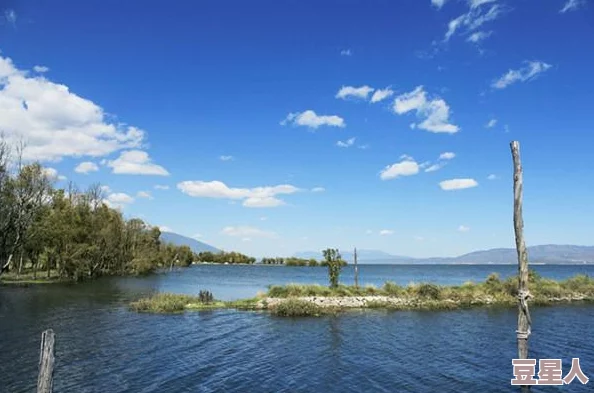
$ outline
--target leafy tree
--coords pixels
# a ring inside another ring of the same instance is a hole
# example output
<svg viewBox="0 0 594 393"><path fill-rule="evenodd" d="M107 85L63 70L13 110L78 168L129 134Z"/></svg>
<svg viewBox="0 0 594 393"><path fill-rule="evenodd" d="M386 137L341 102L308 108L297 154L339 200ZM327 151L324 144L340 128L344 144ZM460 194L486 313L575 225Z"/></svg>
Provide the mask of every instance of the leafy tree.
<svg viewBox="0 0 594 393"><path fill-rule="evenodd" d="M325 259L325 263L328 268L328 272L330 287L334 288L338 287L340 273L343 265L345 264L340 254L338 249L332 249L328 248L330 249L323 250L323 255Z"/></svg>

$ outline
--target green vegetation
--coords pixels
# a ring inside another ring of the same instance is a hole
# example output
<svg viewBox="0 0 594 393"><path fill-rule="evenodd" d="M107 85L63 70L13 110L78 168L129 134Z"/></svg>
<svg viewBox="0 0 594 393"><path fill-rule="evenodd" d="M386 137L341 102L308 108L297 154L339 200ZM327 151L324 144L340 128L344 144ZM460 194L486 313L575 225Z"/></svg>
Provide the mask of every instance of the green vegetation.
<svg viewBox="0 0 594 393"><path fill-rule="evenodd" d="M230 308L245 310L250 310L255 309L258 298L240 300L227 302L215 300L210 292L203 292L202 290L198 296L194 296L166 293L160 293L147 298L141 299L130 304L130 309L137 312L156 313L179 313L188 310L210 310Z"/></svg>
<svg viewBox="0 0 594 393"><path fill-rule="evenodd" d="M294 317L303 316L316 316L335 313L342 310L358 308L396 310L450 310L478 306L517 306L517 276L502 280L495 274L491 274L483 283L468 282L458 286L441 286L429 283L413 284L400 286L392 282L387 282L380 288L372 286L360 287L341 285L334 287L292 284L281 286L271 285L266 294L260 294L254 298L229 302L213 300L212 294L204 292L198 296L166 294L158 294L131 304L131 309L139 312L172 313L188 310L236 309L243 310L269 310L273 315ZM594 301L594 278L580 275L561 281L556 281L543 278L531 271L530 278L531 304L546 305L562 302L579 301Z"/></svg>
<svg viewBox="0 0 594 393"><path fill-rule="evenodd" d="M325 259L325 263L328 268L328 273L330 285L331 288L337 288L338 286L340 273L342 268L345 264L340 254L338 249L327 249L323 251L323 255Z"/></svg>
<svg viewBox="0 0 594 393"><path fill-rule="evenodd" d="M207 251L198 253L195 260L201 262L216 263L243 264L252 264L256 262L255 258L236 252L225 252L215 253Z"/></svg>
<svg viewBox="0 0 594 393"><path fill-rule="evenodd" d="M161 268L170 268L174 266L187 266L196 260L213 262L242 263L253 263L256 259L234 252L217 254L205 253L195 255L189 247L166 244L160 241L160 230L147 224L139 219L124 219L121 212L111 207L106 200L105 189L98 184L92 185L87 191L80 191L71 183L64 189L56 189L53 184L55 180L39 163L22 164L23 146L18 146L14 155L0 134L0 279L4 283L19 283L28 284L67 281L78 281L105 275L147 274Z"/></svg>

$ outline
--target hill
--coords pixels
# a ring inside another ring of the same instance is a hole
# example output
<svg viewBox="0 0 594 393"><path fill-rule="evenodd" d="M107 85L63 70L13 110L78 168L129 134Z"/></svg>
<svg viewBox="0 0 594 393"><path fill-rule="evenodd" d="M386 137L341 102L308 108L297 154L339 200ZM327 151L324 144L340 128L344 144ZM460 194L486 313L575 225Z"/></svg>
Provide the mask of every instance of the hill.
<svg viewBox="0 0 594 393"><path fill-rule="evenodd" d="M394 255L378 250L358 250L358 261L362 263L396 264L517 264L517 256L515 248L497 248L493 249L476 251L454 257L415 258L411 257ZM560 264L589 263L594 263L594 246L560 245L538 245L527 248L530 262L537 263ZM322 259L322 253L309 251L295 254L296 257ZM342 257L350 263L353 259L353 251L341 251Z"/></svg>
<svg viewBox="0 0 594 393"><path fill-rule="evenodd" d="M209 251L215 253L221 252L222 251L212 246L189 237L184 236L176 233L168 232L162 232L160 237L161 241L173 244L178 246L185 245L189 246L193 252L197 253L202 252Z"/></svg>

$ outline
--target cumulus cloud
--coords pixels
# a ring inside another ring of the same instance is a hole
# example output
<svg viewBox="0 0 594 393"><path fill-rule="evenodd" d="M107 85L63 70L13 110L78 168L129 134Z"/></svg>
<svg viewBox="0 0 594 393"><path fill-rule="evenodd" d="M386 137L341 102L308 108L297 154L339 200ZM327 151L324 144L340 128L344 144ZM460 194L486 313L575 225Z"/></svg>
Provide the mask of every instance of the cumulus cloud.
<svg viewBox="0 0 594 393"><path fill-rule="evenodd" d="M339 147L346 148L353 146L355 142L356 138L354 137L353 137L345 141L337 141L336 145Z"/></svg>
<svg viewBox="0 0 594 393"><path fill-rule="evenodd" d="M491 119L490 119L488 123L484 126L487 128L491 128L495 127L495 126L497 123L497 119L493 119L495 118Z"/></svg>
<svg viewBox="0 0 594 393"><path fill-rule="evenodd" d="M467 232L471 229L470 228L464 225L460 225L458 228L458 231L461 232Z"/></svg>
<svg viewBox="0 0 594 393"><path fill-rule="evenodd" d="M316 193L320 192L324 192L325 190L325 188L323 187L315 187L311 189L311 192L316 192Z"/></svg>
<svg viewBox="0 0 594 393"><path fill-rule="evenodd" d="M370 102L372 103L376 103L381 101L392 96L394 93L393 89L388 88L384 88L386 89L379 89L375 91L371 98Z"/></svg>
<svg viewBox="0 0 594 393"><path fill-rule="evenodd" d="M146 175L151 175L168 176L169 172L161 166L153 163L147 152L139 150L129 150L121 153L117 159L108 161L107 165L112 168L112 173L117 174Z"/></svg>
<svg viewBox="0 0 594 393"><path fill-rule="evenodd" d="M15 25L17 20L17 14L14 9L6 9L4 12L4 18L8 24Z"/></svg>
<svg viewBox="0 0 594 393"><path fill-rule="evenodd" d="M515 70L511 69L504 75L492 82L492 87L496 89L503 89L517 82L523 82L531 80L535 78L540 74L548 70L552 67L551 65L540 61L524 61L525 66Z"/></svg>
<svg viewBox="0 0 594 393"><path fill-rule="evenodd" d="M159 230L162 232L173 232L172 228L171 228L167 226L161 225L162 226L158 226Z"/></svg>
<svg viewBox="0 0 594 393"><path fill-rule="evenodd" d="M443 168L446 164L446 162L440 162L433 164L425 168L424 172L433 172Z"/></svg>
<svg viewBox="0 0 594 393"><path fill-rule="evenodd" d="M450 160L456 157L455 153L451 152L445 152L440 154L439 159L444 160Z"/></svg>
<svg viewBox="0 0 594 393"><path fill-rule="evenodd" d="M395 232L393 230L383 229L384 230L380 230L379 233L382 236L391 235Z"/></svg>
<svg viewBox="0 0 594 393"><path fill-rule="evenodd" d="M202 181L185 181L178 183L177 188L187 195L194 197L213 198L237 200L243 200L243 206L248 207L275 207L283 205L285 202L277 198L277 195L281 195L292 194L298 192L298 188L288 184L272 186L249 188L234 188L228 187L225 183L218 181L212 181L208 182Z"/></svg>
<svg viewBox="0 0 594 393"><path fill-rule="evenodd" d="M439 183L440 188L445 191L464 189L470 188L478 186L478 182L471 178L458 178L456 179L446 180Z"/></svg>
<svg viewBox="0 0 594 393"><path fill-rule="evenodd" d="M350 98L361 99L366 100L370 93L375 90L369 86L365 85L360 87L346 86L342 86L338 92L335 97L339 99L346 99Z"/></svg>
<svg viewBox="0 0 594 393"><path fill-rule="evenodd" d="M82 162L76 166L74 170L78 173L87 174L91 172L95 172L100 170L99 169L98 165L92 162Z"/></svg>
<svg viewBox="0 0 594 393"><path fill-rule="evenodd" d="M118 209L123 209L125 206L134 202L134 198L129 195L125 193L110 193L103 201L107 206Z"/></svg>
<svg viewBox="0 0 594 393"><path fill-rule="evenodd" d="M394 102L393 109L396 114L401 115L414 110L418 116L425 119L419 123L413 123L413 128L417 127L433 133L455 133L459 131L459 126L450 123L450 108L443 99L439 98L428 99L427 94L422 86L418 86L413 91L399 95Z"/></svg>
<svg viewBox="0 0 594 393"><path fill-rule="evenodd" d="M574 11L578 9L586 4L586 0L567 0L564 5L559 11L560 13L564 13L568 11Z"/></svg>
<svg viewBox="0 0 594 393"><path fill-rule="evenodd" d="M10 143L23 139L28 143L24 158L28 160L51 161L58 161L64 157L79 157L84 156L101 157L123 149L136 148L142 145L145 132L136 127L119 124L108 121L103 109L92 101L81 97L70 91L67 86L50 81L42 76L18 69L9 58L0 55L0 128Z"/></svg>
<svg viewBox="0 0 594 393"><path fill-rule="evenodd" d="M167 185L155 185L154 188L158 190L168 190L170 187Z"/></svg>
<svg viewBox="0 0 594 393"><path fill-rule="evenodd" d="M352 56L353 54L352 50L349 48L350 49L345 49L341 50L340 55L343 56Z"/></svg>
<svg viewBox="0 0 594 393"><path fill-rule="evenodd" d="M139 191L136 196L138 198L142 198L152 200L154 199L150 192L146 191Z"/></svg>
<svg viewBox="0 0 594 393"><path fill-rule="evenodd" d="M255 227L247 226L227 226L222 229L221 233L228 236L246 238L277 238L278 236L275 232L271 231L263 230Z"/></svg>
<svg viewBox="0 0 594 393"><path fill-rule="evenodd" d="M336 115L318 115L312 110L307 110L300 113L290 113L280 124L284 126L285 125L291 124L295 126L303 126L315 129L321 126L340 127L345 127L346 125L343 118Z"/></svg>
<svg viewBox="0 0 594 393"><path fill-rule="evenodd" d="M401 157L401 161L385 167L380 173L380 179L385 180L393 179L398 177L415 175L419 173L419 165L412 157L406 156Z"/></svg>
<svg viewBox="0 0 594 393"><path fill-rule="evenodd" d="M49 180L53 181L58 180L62 181L67 179L66 176L60 175L56 169L51 167L45 167L42 169L44 174Z"/></svg>
<svg viewBox="0 0 594 393"><path fill-rule="evenodd" d="M218 158L222 161L230 161L234 160L234 157L230 155L222 155Z"/></svg>

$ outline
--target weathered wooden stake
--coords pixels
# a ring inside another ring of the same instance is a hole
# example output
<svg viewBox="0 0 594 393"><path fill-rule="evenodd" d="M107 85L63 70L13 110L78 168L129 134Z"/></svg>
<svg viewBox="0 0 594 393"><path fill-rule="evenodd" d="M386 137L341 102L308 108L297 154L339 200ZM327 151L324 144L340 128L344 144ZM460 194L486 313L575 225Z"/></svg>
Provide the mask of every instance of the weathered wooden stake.
<svg viewBox="0 0 594 393"><path fill-rule="evenodd" d="M42 333L40 358L39 365L39 372L37 389L37 393L52 393L53 389L53 375L55 359L54 354L55 335L52 329L48 329Z"/></svg>
<svg viewBox="0 0 594 393"><path fill-rule="evenodd" d="M354 273L355 287L358 287L359 285L358 274L357 255L357 250L355 247L354 252Z"/></svg>
<svg viewBox="0 0 594 393"><path fill-rule="evenodd" d="M522 200L523 196L523 175L520 156L520 147L518 141L511 141L511 147L514 169L514 225L516 245L518 260L519 281L518 292L518 327L517 331L518 355L520 359L526 359L528 355L528 339L531 333L531 321L527 301L530 296L528 289L528 257L523 234ZM531 388L527 385L521 385L521 392L529 392Z"/></svg>

